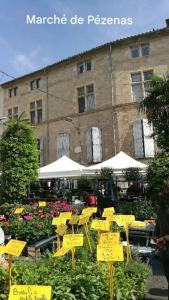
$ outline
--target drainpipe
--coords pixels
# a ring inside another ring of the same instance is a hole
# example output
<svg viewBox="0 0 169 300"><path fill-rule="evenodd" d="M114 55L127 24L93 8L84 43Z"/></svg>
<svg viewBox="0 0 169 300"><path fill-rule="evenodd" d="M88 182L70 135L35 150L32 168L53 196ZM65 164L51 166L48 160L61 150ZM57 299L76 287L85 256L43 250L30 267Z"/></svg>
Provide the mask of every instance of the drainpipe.
<svg viewBox="0 0 169 300"><path fill-rule="evenodd" d="M114 151L114 155L118 154L117 153L116 136L115 119L115 110L114 95L113 78L113 74L112 57L112 48L110 44L109 49L109 60L110 74L110 78L111 92L112 108L112 119L113 127L112 125L113 135L113 139Z"/></svg>
<svg viewBox="0 0 169 300"><path fill-rule="evenodd" d="M49 102L48 87L48 74L47 69L44 69L44 73L46 76L46 162L48 165L49 161L49 104L48 100Z"/></svg>

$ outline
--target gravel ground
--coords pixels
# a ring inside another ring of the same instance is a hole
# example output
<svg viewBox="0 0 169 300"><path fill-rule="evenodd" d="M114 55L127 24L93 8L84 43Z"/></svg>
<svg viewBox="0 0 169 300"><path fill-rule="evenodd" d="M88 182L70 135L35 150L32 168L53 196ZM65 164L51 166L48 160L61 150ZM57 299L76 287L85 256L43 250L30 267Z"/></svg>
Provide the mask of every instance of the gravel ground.
<svg viewBox="0 0 169 300"><path fill-rule="evenodd" d="M147 294L145 300L168 300L168 290L167 281L164 275L163 268L159 258L154 258L151 263L152 271L152 273L147 284Z"/></svg>

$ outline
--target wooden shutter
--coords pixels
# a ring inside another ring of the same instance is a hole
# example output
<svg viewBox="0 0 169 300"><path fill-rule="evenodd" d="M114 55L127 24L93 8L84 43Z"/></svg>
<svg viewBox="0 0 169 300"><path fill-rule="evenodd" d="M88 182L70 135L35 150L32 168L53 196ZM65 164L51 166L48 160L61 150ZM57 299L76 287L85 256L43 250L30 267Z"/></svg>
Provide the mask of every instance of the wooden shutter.
<svg viewBox="0 0 169 300"><path fill-rule="evenodd" d="M57 137L57 159L58 159L65 155L69 157L69 134L65 133L61 134L60 133Z"/></svg>
<svg viewBox="0 0 169 300"><path fill-rule="evenodd" d="M144 142L144 147L145 157L154 157L154 140L152 136L151 136L153 133L153 126L149 124L148 125L148 121L147 119L143 119L143 126Z"/></svg>
<svg viewBox="0 0 169 300"><path fill-rule="evenodd" d="M90 128L88 128L86 133L86 137L87 153L87 158L88 162L92 162L93 160L93 152L92 137L92 129Z"/></svg>
<svg viewBox="0 0 169 300"><path fill-rule="evenodd" d="M144 158L144 148L143 139L143 135L142 120L138 120L134 122L133 127L134 146L135 154L135 158Z"/></svg>
<svg viewBox="0 0 169 300"><path fill-rule="evenodd" d="M100 128L94 127L92 127L92 133L93 149L93 162L101 162L102 160L102 151L101 136L101 132Z"/></svg>

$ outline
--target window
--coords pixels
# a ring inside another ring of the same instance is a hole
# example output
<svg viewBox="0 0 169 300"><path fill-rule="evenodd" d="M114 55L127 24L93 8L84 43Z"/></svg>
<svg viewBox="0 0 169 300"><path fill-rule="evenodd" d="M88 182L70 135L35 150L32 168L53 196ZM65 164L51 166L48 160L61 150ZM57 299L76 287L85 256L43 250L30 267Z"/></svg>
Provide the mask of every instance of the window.
<svg viewBox="0 0 169 300"><path fill-rule="evenodd" d="M91 71L92 69L92 64L91 60L89 60L87 61L81 62L77 64L77 70L78 74L81 74L87 71Z"/></svg>
<svg viewBox="0 0 169 300"><path fill-rule="evenodd" d="M135 58L141 56L148 56L150 53L150 48L149 44L140 44L142 45L134 46L130 47L130 54L132 58Z"/></svg>
<svg viewBox="0 0 169 300"><path fill-rule="evenodd" d="M17 89L19 88L15 87L10 89L9 88L8 93L10 98L14 96L17 96Z"/></svg>
<svg viewBox="0 0 169 300"><path fill-rule="evenodd" d="M37 147L39 151L38 160L39 158L39 164L42 165L43 165L43 137L39 138L37 140Z"/></svg>
<svg viewBox="0 0 169 300"><path fill-rule="evenodd" d="M38 89L40 87L41 79L37 79L32 81L31 80L30 86L31 90Z"/></svg>
<svg viewBox="0 0 169 300"><path fill-rule="evenodd" d="M32 124L38 123L36 124L38 124L42 122L43 120L43 115L42 104L42 100L36 100L38 101L31 102L30 105L30 120Z"/></svg>
<svg viewBox="0 0 169 300"><path fill-rule="evenodd" d="M87 158L88 162L101 162L102 160L102 149L101 136L101 132L100 128L94 127L90 128L89 127L86 134L87 144Z"/></svg>
<svg viewBox="0 0 169 300"><path fill-rule="evenodd" d="M145 158L154 157L154 140L152 136L153 132L153 128L151 124L150 126L147 119L142 119L144 120L136 120L133 125L133 132L134 142L135 158Z"/></svg>
<svg viewBox="0 0 169 300"><path fill-rule="evenodd" d="M90 111L94 109L94 86L95 85L91 84L85 87L81 87L77 89L78 95L78 105L79 113L83 113L85 111Z"/></svg>
<svg viewBox="0 0 169 300"><path fill-rule="evenodd" d="M57 138L57 159L58 159L65 155L68 157L69 157L69 134L65 133L62 133L58 135Z"/></svg>
<svg viewBox="0 0 169 300"><path fill-rule="evenodd" d="M13 107L15 108L9 108L8 111L8 117L11 118L17 118L18 116L18 107Z"/></svg>
<svg viewBox="0 0 169 300"><path fill-rule="evenodd" d="M132 91L133 97L134 102L139 102L148 94L150 87L151 76L153 75L153 71L151 70L152 71L147 71L135 73L131 74L132 87Z"/></svg>

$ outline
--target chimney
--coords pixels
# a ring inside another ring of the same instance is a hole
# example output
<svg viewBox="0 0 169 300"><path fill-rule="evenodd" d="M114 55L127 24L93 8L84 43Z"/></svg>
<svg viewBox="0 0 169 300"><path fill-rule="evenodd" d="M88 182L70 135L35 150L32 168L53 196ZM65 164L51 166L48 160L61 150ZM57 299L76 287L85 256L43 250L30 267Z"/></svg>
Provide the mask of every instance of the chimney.
<svg viewBox="0 0 169 300"><path fill-rule="evenodd" d="M169 28L169 19L166 19L166 27Z"/></svg>

